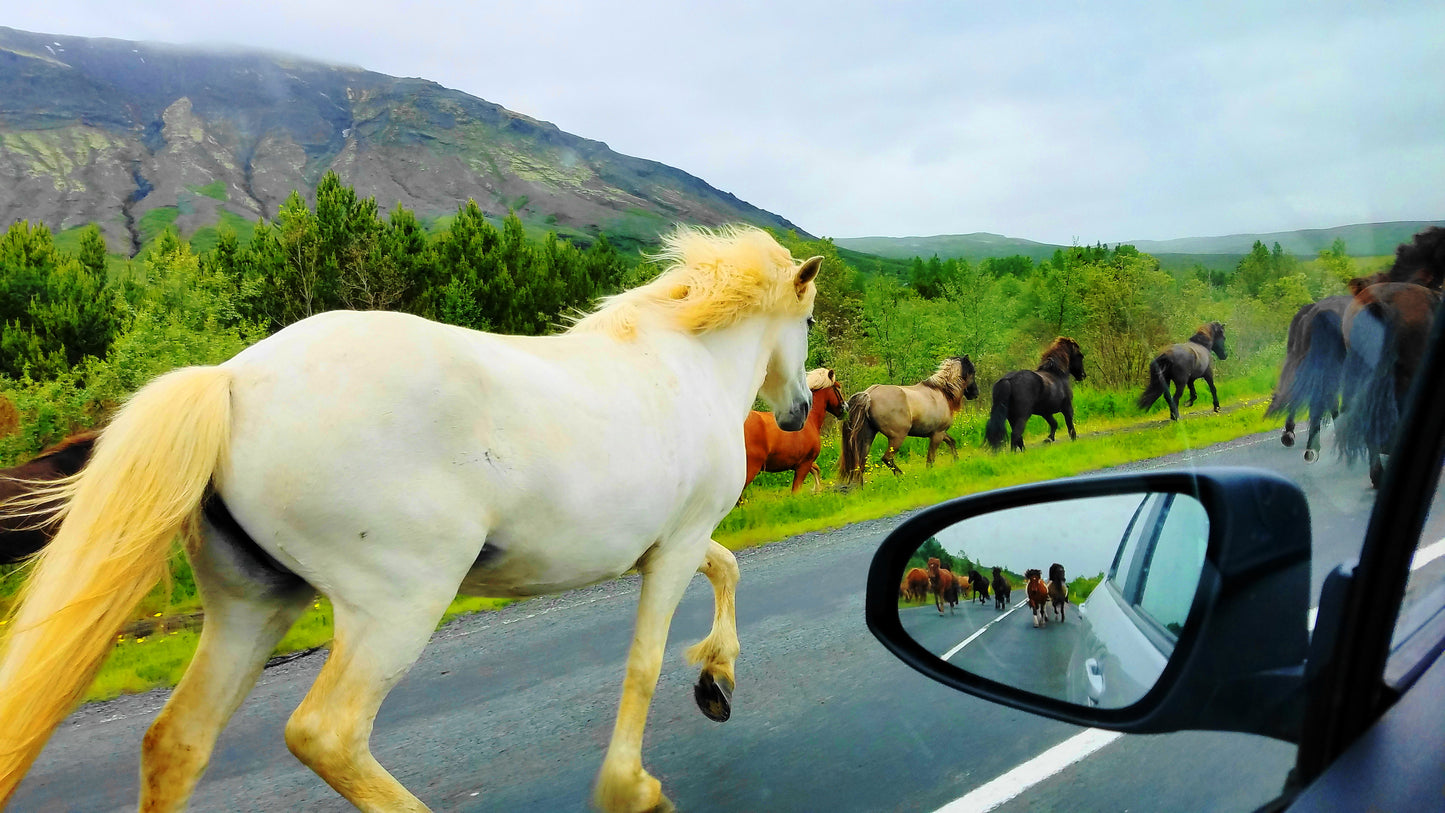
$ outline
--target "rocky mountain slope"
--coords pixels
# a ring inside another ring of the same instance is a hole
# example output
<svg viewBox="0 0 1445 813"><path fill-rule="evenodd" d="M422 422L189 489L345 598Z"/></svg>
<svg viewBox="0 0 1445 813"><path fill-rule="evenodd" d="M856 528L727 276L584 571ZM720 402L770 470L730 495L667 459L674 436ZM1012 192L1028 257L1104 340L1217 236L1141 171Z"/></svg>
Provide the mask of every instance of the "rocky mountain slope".
<svg viewBox="0 0 1445 813"><path fill-rule="evenodd" d="M604 232L614 239L646 240L678 221L712 225L736 221L786 228L794 225L668 165L615 153L601 142L574 136L550 124L432 82L250 51L204 51L155 44L37 34L0 27L0 224L18 219L41 220L57 231L91 222L100 224L112 249L135 248L155 225L174 222L184 234L227 217L270 218L293 189L308 191L327 169L387 210L399 202L423 217L448 216L470 197L490 215L515 210L525 221L581 237Z"/></svg>

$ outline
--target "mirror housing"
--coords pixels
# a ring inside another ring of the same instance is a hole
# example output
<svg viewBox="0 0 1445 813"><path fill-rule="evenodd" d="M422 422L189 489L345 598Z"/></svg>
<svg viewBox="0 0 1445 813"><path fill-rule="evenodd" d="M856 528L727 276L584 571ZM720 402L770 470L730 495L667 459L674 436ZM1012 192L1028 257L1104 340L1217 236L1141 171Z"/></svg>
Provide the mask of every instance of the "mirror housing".
<svg viewBox="0 0 1445 813"><path fill-rule="evenodd" d="M1287 479L1266 471L1238 468L1203 468L1186 471L1158 471L1066 479L994 491L941 503L908 519L884 539L869 569L865 614L869 629L895 656L926 676L964 692L1013 707L1077 724L1132 733L1161 733L1187 729L1238 731L1298 742L1304 715L1305 664L1309 642L1307 619L1310 601L1310 534L1308 505L1302 491ZM1028 692L970 673L931 654L903 631L898 611L898 575L920 544L939 531L969 518L1001 510L1060 500L1150 492L1189 494L1203 505L1210 518L1209 539L1200 584L1175 650L1158 681L1138 702L1124 708L1089 708Z"/></svg>

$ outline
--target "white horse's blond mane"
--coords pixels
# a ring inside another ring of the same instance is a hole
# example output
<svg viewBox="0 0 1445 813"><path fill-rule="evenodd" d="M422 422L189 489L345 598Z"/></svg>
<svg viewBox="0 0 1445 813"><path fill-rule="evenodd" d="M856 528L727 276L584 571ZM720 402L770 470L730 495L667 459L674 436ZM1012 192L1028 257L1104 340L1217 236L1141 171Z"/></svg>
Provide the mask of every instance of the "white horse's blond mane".
<svg viewBox="0 0 1445 813"><path fill-rule="evenodd" d="M810 282L800 297L794 286L797 263L786 249L762 229L746 226L725 226L714 230L683 225L663 238L663 248L654 258L668 263L665 271L651 282L604 299L594 311L578 319L567 332L600 332L622 340L633 338L647 315L660 316L673 327L697 334L726 327L749 315L761 313L805 315L812 306L817 288Z"/></svg>

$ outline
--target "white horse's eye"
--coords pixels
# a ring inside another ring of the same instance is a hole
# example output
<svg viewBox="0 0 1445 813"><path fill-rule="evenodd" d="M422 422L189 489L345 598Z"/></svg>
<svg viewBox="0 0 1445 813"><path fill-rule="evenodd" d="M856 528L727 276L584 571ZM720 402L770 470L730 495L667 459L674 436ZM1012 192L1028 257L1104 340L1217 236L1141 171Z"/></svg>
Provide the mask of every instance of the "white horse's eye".
<svg viewBox="0 0 1445 813"><path fill-rule="evenodd" d="M806 323L808 328L812 328L816 322L813 316L809 316Z"/></svg>

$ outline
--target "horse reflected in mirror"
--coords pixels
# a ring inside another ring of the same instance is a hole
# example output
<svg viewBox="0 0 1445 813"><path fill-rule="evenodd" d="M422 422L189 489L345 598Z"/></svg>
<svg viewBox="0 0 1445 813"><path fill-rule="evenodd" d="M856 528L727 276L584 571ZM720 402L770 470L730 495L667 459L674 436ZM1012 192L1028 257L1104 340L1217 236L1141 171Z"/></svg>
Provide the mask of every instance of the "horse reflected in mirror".
<svg viewBox="0 0 1445 813"><path fill-rule="evenodd" d="M990 417L985 428L985 440L995 453L1001 449L1005 436L1005 422L1011 431L1011 450L1024 451L1023 433L1029 417L1035 414L1043 417L1051 430L1045 442L1054 442L1058 426L1053 414L1062 412L1071 441L1077 438L1073 419L1072 380L1083 382L1086 376L1083 365L1084 356L1077 342L1068 337L1058 337L1042 354L1039 366L1034 371L1018 370L1006 374L995 383L992 390L993 402Z"/></svg>
<svg viewBox="0 0 1445 813"><path fill-rule="evenodd" d="M769 412L751 411L745 423L744 430L747 458L747 473L744 490L761 471L774 472L795 471L791 492L796 494L811 473L814 479L814 494L822 493L820 470L815 461L821 451L821 427L827 414L842 419L845 413L841 387L832 369L820 368L808 372L808 385L812 393L812 405L803 426L796 431L786 432L780 429L774 416Z"/></svg>
<svg viewBox="0 0 1445 813"><path fill-rule="evenodd" d="M1065 619L1065 606L1068 601L1068 588L1066 582L1065 571L1062 565L1056 562L1049 567L1048 593L1053 610L1061 624Z"/></svg>
<svg viewBox="0 0 1445 813"><path fill-rule="evenodd" d="M1049 600L1049 590L1042 577L1041 571L1035 568L1026 570L1024 575L1026 580L1026 595L1033 617L1033 625L1036 629L1048 623L1047 607Z"/></svg>
<svg viewBox="0 0 1445 813"><path fill-rule="evenodd" d="M8 501L22 498L32 493L37 485L73 475L80 471L89 459L94 445L95 432L82 432L69 437L24 464L0 471L0 512ZM54 534L60 524L53 514L60 506L59 502L36 507L25 516L8 516L0 513L0 565L18 563L42 549Z"/></svg>
<svg viewBox="0 0 1445 813"><path fill-rule="evenodd" d="M989 596L989 581L976 570L969 570L968 577L968 581L976 600L982 604L987 604Z"/></svg>
<svg viewBox="0 0 1445 813"><path fill-rule="evenodd" d="M1211 353L1222 361L1227 359L1224 324L1216 321L1200 326L1187 342L1174 344L1157 355L1150 363L1148 369L1149 381L1137 402L1139 408L1147 411L1162 394L1169 408L1171 420L1179 420L1180 400L1183 390L1187 387L1190 398L1184 407L1191 407L1197 400L1195 381L1204 379L1212 398L1214 412L1220 412L1220 407L1213 375Z"/></svg>
<svg viewBox="0 0 1445 813"><path fill-rule="evenodd" d="M320 591L334 606L335 643L308 693L284 728L287 748L352 804L365 811L426 809L373 757L369 745L378 708L419 656L456 594L523 597L569 590L637 569L642 581L617 717L592 798L604 812L670 809L659 782L642 767L643 734L675 610L694 572L704 572L715 593L712 629L686 656L702 667L693 697L709 719L728 720L739 648L735 618L736 558L710 536L734 504L747 472L742 427L756 397L769 402L784 430L801 428L812 402L804 370L820 256L799 263L765 231L740 226L713 231L681 227L662 241L663 272L651 282L609 298L561 334L537 337L492 335L399 313L334 311L294 323L218 366L182 368L159 377L133 395L102 432L80 477L32 493L30 507L65 500L66 514L53 540L39 554L5 638L0 666L0 807L9 799L55 727L81 698L131 611L163 576L176 537L184 542L207 613L196 656L142 741L140 809L181 810L206 766L219 733L249 691L275 645Z"/></svg>
<svg viewBox="0 0 1445 813"><path fill-rule="evenodd" d="M957 444L948 432L963 401L976 399L978 395L974 365L968 355L945 358L932 376L914 385L874 385L850 397L847 404L848 415L842 426L842 441L840 451L840 473L844 485L863 484L863 472L872 443L877 434L883 433L889 442L881 461L897 475L903 474L893 460L905 437L929 437L926 465L932 467L939 444L946 442L957 460Z"/></svg>
<svg viewBox="0 0 1445 813"><path fill-rule="evenodd" d="M930 582L928 572L922 568L915 567L907 571L901 589L902 598L906 601L921 601L927 597Z"/></svg>
<svg viewBox="0 0 1445 813"><path fill-rule="evenodd" d="M1277 384L1266 412L1266 417L1284 413L1285 421L1280 443L1291 448L1296 440L1296 412L1306 408L1311 419L1304 453L1306 461L1311 462L1317 458L1319 449L1319 436L1324 418L1338 416L1338 379L1342 358L1331 361L1326 369L1314 374L1326 375L1335 380L1318 389L1321 400L1307 404L1301 408L1289 405L1298 371L1310 353L1310 344L1315 320L1331 320L1338 323L1352 299L1350 295L1336 295L1301 307L1292 319L1287 332L1286 356Z"/></svg>
<svg viewBox="0 0 1445 813"><path fill-rule="evenodd" d="M1002 610L1006 608L1010 601L1012 587L1002 572L1001 567L992 567L992 585L995 597L995 609Z"/></svg>
<svg viewBox="0 0 1445 813"><path fill-rule="evenodd" d="M954 613L959 599L958 583L954 574L949 570L942 567L940 559L936 558L929 558L927 562L929 585L934 595L935 603L940 615L943 615L943 605L948 603L950 614Z"/></svg>

